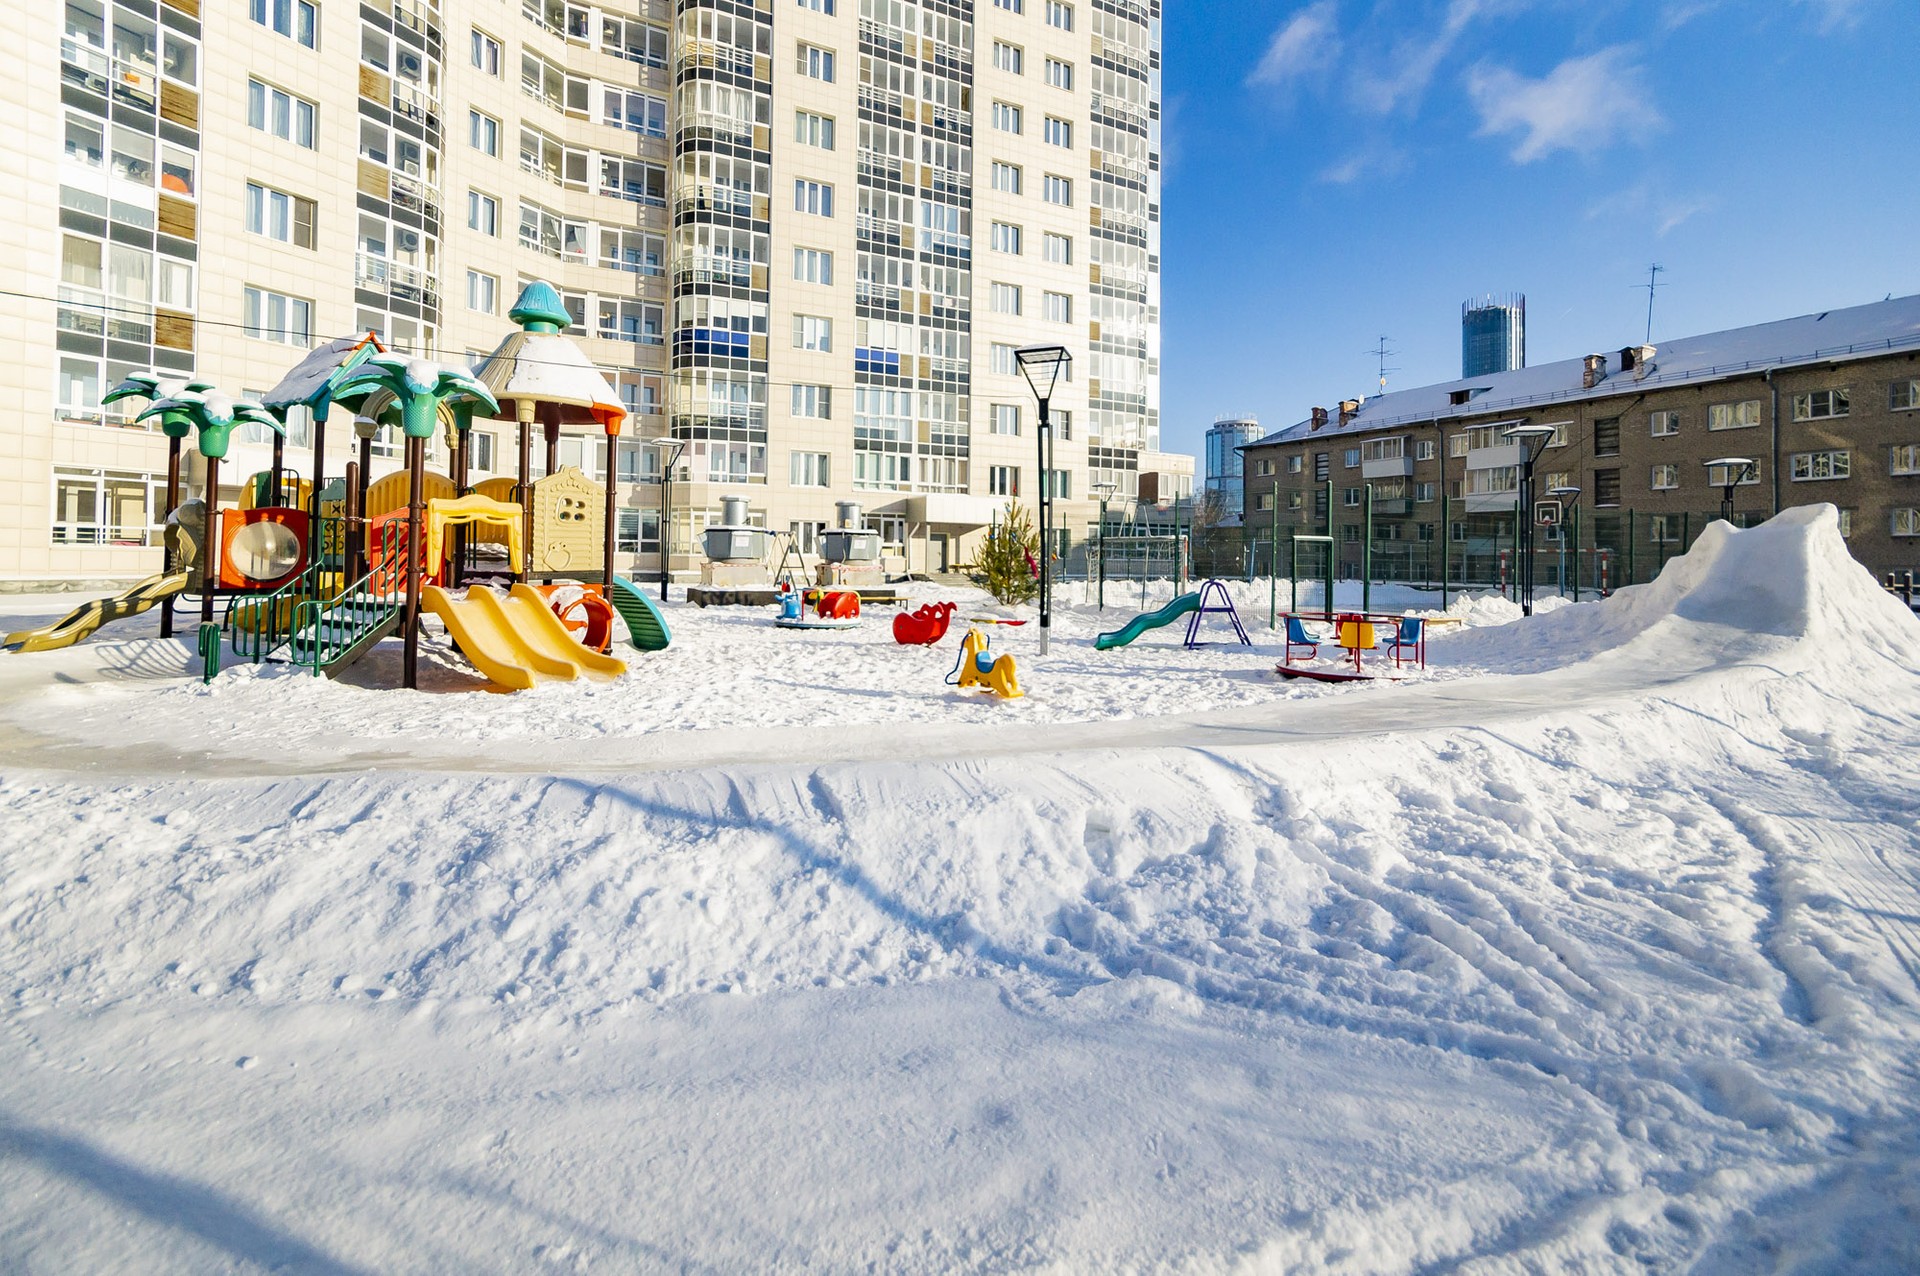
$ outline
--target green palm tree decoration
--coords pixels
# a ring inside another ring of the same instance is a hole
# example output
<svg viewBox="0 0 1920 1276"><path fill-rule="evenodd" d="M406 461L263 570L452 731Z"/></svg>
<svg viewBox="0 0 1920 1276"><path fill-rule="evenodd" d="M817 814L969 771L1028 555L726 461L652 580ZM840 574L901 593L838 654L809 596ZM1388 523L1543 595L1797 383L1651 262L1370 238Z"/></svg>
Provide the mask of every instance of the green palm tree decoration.
<svg viewBox="0 0 1920 1276"><path fill-rule="evenodd" d="M244 400L236 400L217 390L182 389L177 393L154 400L136 420L158 417L164 425L171 415L184 420L196 431L196 446L207 463L204 538L201 556L202 634L213 621L213 602L218 583L218 464L227 453L233 428L241 423L260 424L284 437L284 424L259 404Z"/></svg>
<svg viewBox="0 0 1920 1276"><path fill-rule="evenodd" d="M156 372L131 373L102 397L102 407L127 399L143 399L150 402L170 398L187 391L206 392L214 388L210 383L162 377ZM174 410L161 415L161 429L168 441L168 476L163 520L172 516L180 503L180 462L182 442L192 430L192 421L184 411ZM172 637L174 599L170 594L161 603L161 638ZM175 566L171 549L163 547L163 572L171 573Z"/></svg>
<svg viewBox="0 0 1920 1276"><path fill-rule="evenodd" d="M406 542L407 602L404 626L403 684L409 689L417 687L420 592L420 554L426 441L433 436L443 403L454 412L458 431L465 434L475 407L484 407L490 415L500 410L493 393L465 369L392 353L374 355L340 373L332 391L334 400L358 412L372 396L384 391L397 404L406 441L409 478L408 531Z"/></svg>
<svg viewBox="0 0 1920 1276"><path fill-rule="evenodd" d="M182 389L179 393L154 400L136 420L159 417L164 430L170 417L184 420L196 433L196 445L201 455L211 462L226 457L233 428L241 423L260 424L284 436L285 428L282 422L264 407L247 400L236 400L217 390Z"/></svg>
<svg viewBox="0 0 1920 1276"><path fill-rule="evenodd" d="M378 390L388 392L400 408L402 429L409 439L426 439L432 437L442 402L456 409L483 406L490 412L498 412L498 404L490 390L464 369L427 360L389 353L376 354L342 372L333 387L333 400L354 407Z"/></svg>

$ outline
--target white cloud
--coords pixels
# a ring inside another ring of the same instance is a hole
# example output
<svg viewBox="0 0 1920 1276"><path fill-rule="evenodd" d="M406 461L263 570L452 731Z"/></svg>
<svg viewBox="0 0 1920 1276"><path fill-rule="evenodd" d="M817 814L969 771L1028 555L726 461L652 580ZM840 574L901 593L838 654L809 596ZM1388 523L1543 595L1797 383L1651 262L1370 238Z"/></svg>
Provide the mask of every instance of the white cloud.
<svg viewBox="0 0 1920 1276"><path fill-rule="evenodd" d="M1640 68L1631 62L1628 46L1615 46L1584 57L1566 60L1541 79L1530 79L1504 67L1480 66L1469 72L1466 89L1481 117L1480 136L1521 135L1511 154L1514 161L1525 165L1559 150L1598 146L1640 136L1664 123L1651 102Z"/></svg>
<svg viewBox="0 0 1920 1276"><path fill-rule="evenodd" d="M1317 181L1332 185L1348 185L1367 177L1388 177L1403 171L1409 162L1405 152L1387 145L1372 145L1355 152L1317 174Z"/></svg>
<svg viewBox="0 0 1920 1276"><path fill-rule="evenodd" d="M1664 179L1648 178L1613 193L1591 205L1585 212L1585 220L1651 226L1655 237L1663 237L1698 214L1709 211L1717 205L1711 196L1677 193L1668 189Z"/></svg>
<svg viewBox="0 0 1920 1276"><path fill-rule="evenodd" d="M1819 16L1820 33L1828 34L1840 29L1851 28L1859 22L1862 12L1871 0L1796 0L1800 4L1815 10Z"/></svg>
<svg viewBox="0 0 1920 1276"><path fill-rule="evenodd" d="M1249 85L1285 88L1317 74L1333 75L1341 47L1337 24L1336 0L1318 0L1297 13L1276 32L1260 62L1248 78Z"/></svg>

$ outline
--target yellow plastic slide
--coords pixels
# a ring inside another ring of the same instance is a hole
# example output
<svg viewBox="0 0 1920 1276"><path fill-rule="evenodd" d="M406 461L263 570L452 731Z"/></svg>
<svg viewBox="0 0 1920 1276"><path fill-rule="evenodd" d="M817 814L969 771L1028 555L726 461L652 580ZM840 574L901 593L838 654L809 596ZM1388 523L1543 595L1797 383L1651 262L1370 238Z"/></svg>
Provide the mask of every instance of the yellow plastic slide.
<svg viewBox="0 0 1920 1276"><path fill-rule="evenodd" d="M516 584L504 599L484 586L471 587L465 600L457 600L439 586L426 586L421 595L422 608L440 617L463 654L485 677L508 689L523 690L545 680L572 680L582 675L609 679L627 671L624 661L591 651L576 641L539 593L526 584Z"/></svg>
<svg viewBox="0 0 1920 1276"><path fill-rule="evenodd" d="M163 600L183 592L188 585L188 573L151 575L119 595L87 602L52 624L36 629L8 634L0 645L28 652L62 648L83 640L111 621L142 613Z"/></svg>

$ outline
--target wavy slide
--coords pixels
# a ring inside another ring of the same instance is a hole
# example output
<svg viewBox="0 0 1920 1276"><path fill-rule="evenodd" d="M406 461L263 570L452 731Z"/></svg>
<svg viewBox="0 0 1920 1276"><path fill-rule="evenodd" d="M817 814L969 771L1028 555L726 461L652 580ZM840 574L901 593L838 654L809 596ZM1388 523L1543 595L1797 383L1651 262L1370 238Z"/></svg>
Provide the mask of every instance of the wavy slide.
<svg viewBox="0 0 1920 1276"><path fill-rule="evenodd" d="M632 643L640 651L657 651L666 649L671 641L670 631L663 615L653 602L645 596L633 582L623 577L615 576L609 600L626 623Z"/></svg>
<svg viewBox="0 0 1920 1276"><path fill-rule="evenodd" d="M183 592L188 584L188 573L156 574L144 579L121 594L83 604L58 621L40 628L7 634L0 645L28 652L62 648L83 640L111 621L142 613L160 602Z"/></svg>
<svg viewBox="0 0 1920 1276"><path fill-rule="evenodd" d="M627 671L624 661L589 650L576 641L549 606L545 598L527 584L516 584L504 598L483 586L472 587L463 601L437 586L426 586L421 595L422 608L440 617L466 659L492 682L512 690L525 690L542 681L570 681L582 675L609 680Z"/></svg>
<svg viewBox="0 0 1920 1276"><path fill-rule="evenodd" d="M1179 596L1157 610L1140 614L1119 630L1097 635L1095 642L1096 649L1101 650L1127 645L1149 629L1164 626L1199 609L1201 596L1199 592Z"/></svg>

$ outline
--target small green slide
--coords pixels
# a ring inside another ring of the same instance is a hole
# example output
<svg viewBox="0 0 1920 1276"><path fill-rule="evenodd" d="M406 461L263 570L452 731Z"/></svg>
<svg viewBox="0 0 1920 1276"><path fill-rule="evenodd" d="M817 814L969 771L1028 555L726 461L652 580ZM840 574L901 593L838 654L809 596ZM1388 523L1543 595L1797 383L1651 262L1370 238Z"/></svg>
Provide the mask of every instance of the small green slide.
<svg viewBox="0 0 1920 1276"><path fill-rule="evenodd" d="M1161 608L1138 615L1119 630L1097 635L1095 642L1096 649L1104 650L1127 645L1148 629L1161 627L1199 609L1201 596L1198 592L1178 596Z"/></svg>
<svg viewBox="0 0 1920 1276"><path fill-rule="evenodd" d="M662 614L652 601L645 596L635 584L625 578L615 576L609 601L626 622L632 644L640 651L657 651L667 649L671 640L670 631Z"/></svg>

